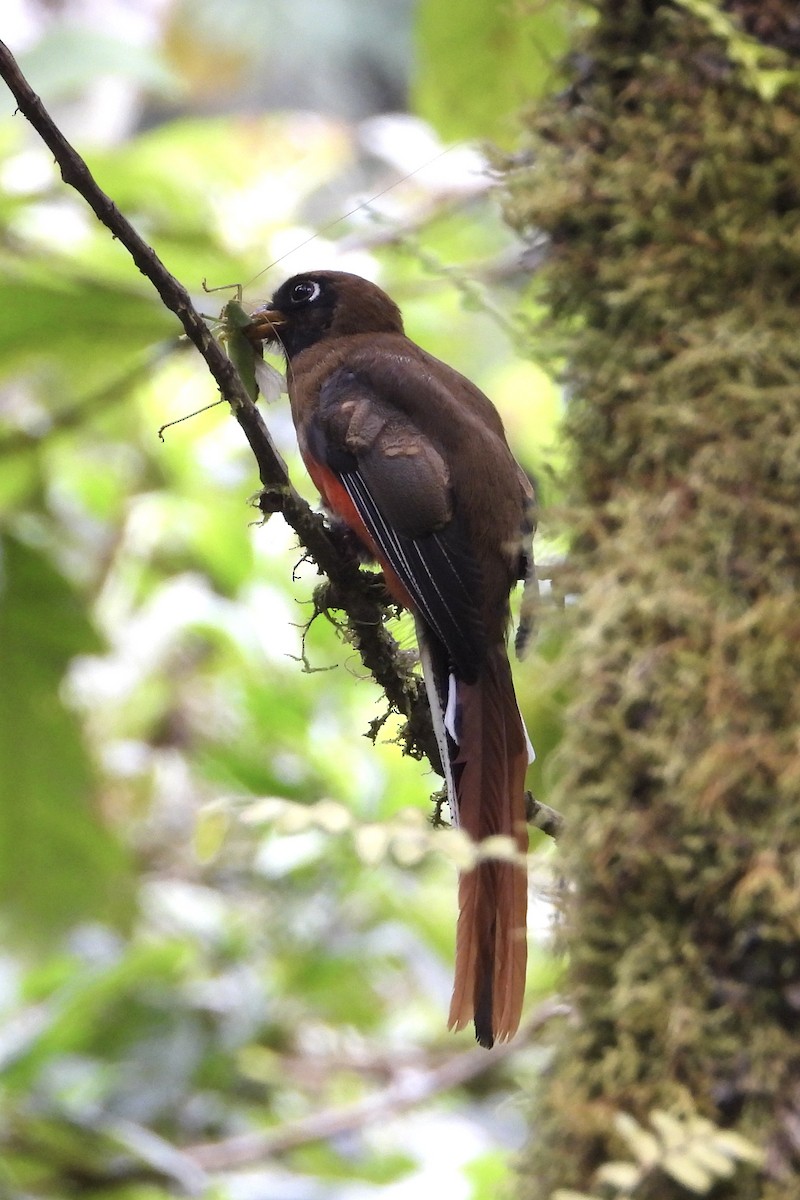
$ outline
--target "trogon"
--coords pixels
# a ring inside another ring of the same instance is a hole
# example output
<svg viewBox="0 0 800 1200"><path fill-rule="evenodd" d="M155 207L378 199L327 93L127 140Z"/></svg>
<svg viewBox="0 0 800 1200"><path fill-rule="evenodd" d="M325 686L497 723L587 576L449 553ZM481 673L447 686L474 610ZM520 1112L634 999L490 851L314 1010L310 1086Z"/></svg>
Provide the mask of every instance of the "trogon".
<svg viewBox="0 0 800 1200"><path fill-rule="evenodd" d="M328 509L352 530L371 557L381 565L391 595L414 614L423 670L454 823L476 843L499 834L513 840L515 856L481 858L460 876L455 978L448 1025L460 1030L472 1019L478 1043L487 1047L514 1034L519 1023L525 985L527 882L523 859L527 850L524 780L531 750L514 691L506 647L510 591L518 579L534 579L529 543L533 529L533 492L529 481L509 450L500 416L488 398L463 376L406 337L399 308L378 286L358 276L336 271L314 271L288 279L265 307L252 314L248 334L252 341L278 344L286 355L289 398L303 460Z"/></svg>

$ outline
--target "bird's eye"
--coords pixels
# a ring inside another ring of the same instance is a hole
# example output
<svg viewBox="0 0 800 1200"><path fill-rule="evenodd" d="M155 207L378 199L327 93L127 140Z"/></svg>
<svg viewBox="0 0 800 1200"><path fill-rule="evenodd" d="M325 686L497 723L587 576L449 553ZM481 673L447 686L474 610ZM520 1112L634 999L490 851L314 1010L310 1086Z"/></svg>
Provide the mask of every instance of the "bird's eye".
<svg viewBox="0 0 800 1200"><path fill-rule="evenodd" d="M317 282L310 280L305 280L297 283L292 289L291 294L291 299L294 303L301 304L307 304L312 302L319 297L321 290L320 286Z"/></svg>

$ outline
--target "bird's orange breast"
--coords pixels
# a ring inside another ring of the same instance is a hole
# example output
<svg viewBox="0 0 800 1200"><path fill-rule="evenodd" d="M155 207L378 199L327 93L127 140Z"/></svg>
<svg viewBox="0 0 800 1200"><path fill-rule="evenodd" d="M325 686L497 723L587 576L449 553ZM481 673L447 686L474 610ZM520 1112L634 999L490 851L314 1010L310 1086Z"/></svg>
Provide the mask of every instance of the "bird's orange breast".
<svg viewBox="0 0 800 1200"><path fill-rule="evenodd" d="M345 522L353 531L369 552L382 567L387 586L394 599L402 606L413 610L414 605L406 589L385 558L366 526L347 490L337 475L322 464L309 456L304 456L304 461L310 476L328 508Z"/></svg>

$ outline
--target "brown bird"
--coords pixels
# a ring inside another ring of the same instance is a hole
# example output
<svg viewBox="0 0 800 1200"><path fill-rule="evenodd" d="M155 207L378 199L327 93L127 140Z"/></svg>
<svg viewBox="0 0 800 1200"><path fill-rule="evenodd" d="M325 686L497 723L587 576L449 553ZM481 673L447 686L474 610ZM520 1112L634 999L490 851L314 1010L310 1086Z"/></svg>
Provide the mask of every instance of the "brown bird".
<svg viewBox="0 0 800 1200"><path fill-rule="evenodd" d="M268 306L252 314L248 337L281 346L288 361L288 390L300 448L305 464L328 509L347 524L382 569L393 597L414 613L424 674L453 820L476 843L496 834L511 837L521 860L527 851L524 782L530 746L516 700L506 648L510 591L517 579L535 577L528 544L533 530L533 491L510 451L499 415L487 397L467 379L405 337L400 310L380 288L355 274L318 270L287 280ZM478 1042L485 1047L512 1036L518 1027L525 986L527 882L521 862L488 858L461 874L454 988L449 1017L449 1028L461 1029L473 1019Z"/></svg>

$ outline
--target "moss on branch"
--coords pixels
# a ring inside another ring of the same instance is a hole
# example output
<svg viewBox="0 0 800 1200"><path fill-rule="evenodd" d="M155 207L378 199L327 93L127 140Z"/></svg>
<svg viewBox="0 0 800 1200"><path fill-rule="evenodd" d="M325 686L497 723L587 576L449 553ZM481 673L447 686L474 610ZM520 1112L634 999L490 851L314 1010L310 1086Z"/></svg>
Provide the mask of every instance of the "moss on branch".
<svg viewBox="0 0 800 1200"><path fill-rule="evenodd" d="M578 593L571 664L576 694L566 724L558 805L568 821L560 849L570 886L561 931L570 958L569 991L579 1017L559 1034L553 1067L537 1102L526 1195L547 1200L558 1186L600 1192L596 1168L623 1153L614 1116L627 1112L644 1124L654 1108L733 1127L766 1150L765 1169L743 1163L712 1195L729 1200L794 1200L800 1178L800 807L800 74L790 31L797 4L784 0L769 3L774 41L761 43L752 70L783 71L783 83L768 101L696 5L604 0L581 53L580 70L568 92L529 116L531 165L507 173L507 215L522 232L546 231L552 248L540 284L570 365L569 436L572 448L573 555ZM749 4L723 6L746 38L763 30ZM665 1200L690 1194L674 1180L661 1175L640 1193Z"/></svg>

